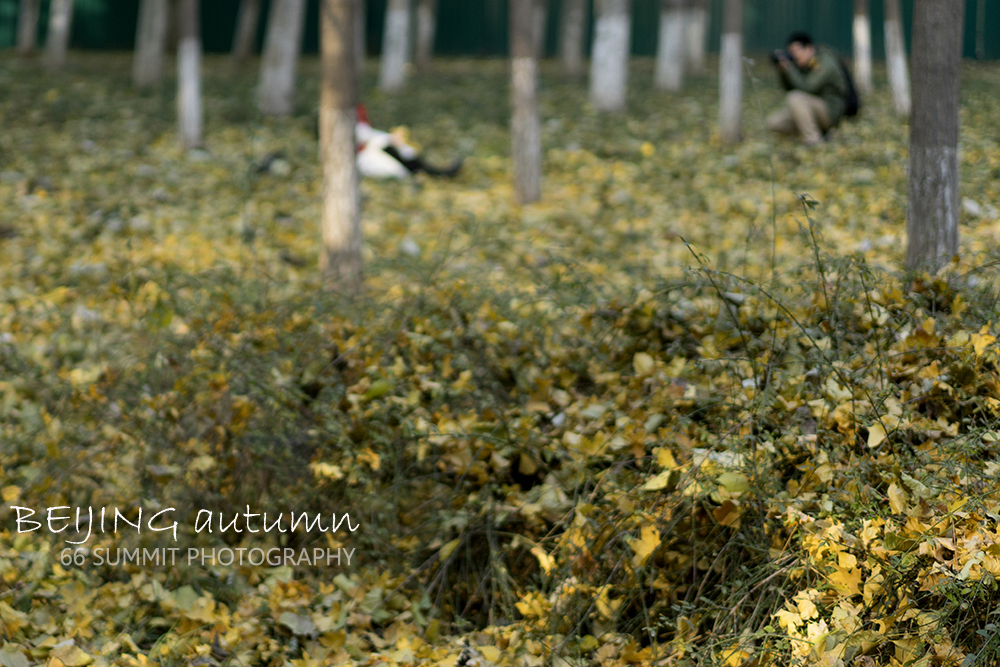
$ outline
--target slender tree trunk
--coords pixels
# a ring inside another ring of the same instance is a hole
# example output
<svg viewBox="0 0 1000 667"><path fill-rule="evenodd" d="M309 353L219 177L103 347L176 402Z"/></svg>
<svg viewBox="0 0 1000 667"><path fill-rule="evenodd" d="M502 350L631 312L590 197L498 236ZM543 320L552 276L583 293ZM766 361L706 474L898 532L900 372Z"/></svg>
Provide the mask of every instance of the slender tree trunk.
<svg viewBox="0 0 1000 667"><path fill-rule="evenodd" d="M591 63L590 90L590 100L594 107L601 111L617 112L626 110L626 101L631 29L631 0L596 0L597 14Z"/></svg>
<svg viewBox="0 0 1000 667"><path fill-rule="evenodd" d="M355 29L354 40L355 58L354 63L357 80L360 83L364 65L367 54L367 0L354 0L354 20Z"/></svg>
<svg viewBox="0 0 1000 667"><path fill-rule="evenodd" d="M854 75L859 92L867 94L873 91L872 74L871 33L869 5L869 0L854 0L853 39Z"/></svg>
<svg viewBox="0 0 1000 667"><path fill-rule="evenodd" d="M578 77L583 74L584 58L584 47L586 11L587 7L586 0L562 0L562 7L560 33L560 57L565 74L572 77Z"/></svg>
<svg viewBox="0 0 1000 667"><path fill-rule="evenodd" d="M320 149L323 172L323 205L321 226L323 243L320 265L326 288L356 294L361 290L362 272L359 182L356 165L355 133L357 93L354 40L356 32L354 16L355 0L322 0L320 18L322 71L320 121Z"/></svg>
<svg viewBox="0 0 1000 667"><path fill-rule="evenodd" d="M911 106L910 84L900 7L900 0L884 0L885 22L884 26L885 34L885 47L888 76L895 112L901 115L909 115ZM959 5L958 0L949 0Z"/></svg>
<svg viewBox="0 0 1000 667"><path fill-rule="evenodd" d="M548 4L547 0L535 0L533 11L533 17L534 45L536 58L540 60L545 58L546 52L546 43L548 8Z"/></svg>
<svg viewBox="0 0 1000 667"><path fill-rule="evenodd" d="M161 82L166 43L168 5L167 0L142 0L140 6L132 74L134 87L141 89L152 88Z"/></svg>
<svg viewBox="0 0 1000 667"><path fill-rule="evenodd" d="M178 134L181 146L185 150L199 147L202 142L203 113L201 95L201 47L199 12L199 0L180 0L178 16L179 30L178 59Z"/></svg>
<svg viewBox="0 0 1000 667"><path fill-rule="evenodd" d="M49 22L45 57L47 70L58 71L64 67L71 34L74 0L51 0L49 11Z"/></svg>
<svg viewBox="0 0 1000 667"><path fill-rule="evenodd" d="M305 0L276 0L271 7L261 64L260 81L258 91L258 104L262 114L275 116L290 115L294 108L295 74L298 57L300 53L305 15Z"/></svg>
<svg viewBox="0 0 1000 667"><path fill-rule="evenodd" d="M662 90L679 91L683 86L685 63L685 25L687 13L684 0L661 0L659 31L654 79L655 87Z"/></svg>
<svg viewBox="0 0 1000 667"><path fill-rule="evenodd" d="M725 0L721 42L719 107L720 135L723 142L729 144L736 143L742 140L742 97L743 81L742 77L743 67L742 59L743 39L743 0Z"/></svg>
<svg viewBox="0 0 1000 667"><path fill-rule="evenodd" d="M537 92L538 73L536 56L537 51L533 36L537 27L536 0L510 0L510 30L512 65L512 122L511 127L513 164L516 196L519 203L525 204L540 200L542 171L541 130Z"/></svg>
<svg viewBox="0 0 1000 667"><path fill-rule="evenodd" d="M915 0L913 23L913 114L910 127L909 205L908 210L906 267L910 269L935 271L947 263L958 252L959 190L958 140L959 134L959 89L964 3L953 0Z"/></svg>
<svg viewBox="0 0 1000 667"><path fill-rule="evenodd" d="M434 52L434 43L436 35L437 11L438 0L419 0L417 7L417 31L415 55L415 63L418 70L425 73L428 69Z"/></svg>
<svg viewBox="0 0 1000 667"><path fill-rule="evenodd" d="M253 53L257 36L261 10L261 0L243 0L240 4L232 49L232 63L238 67L245 64Z"/></svg>
<svg viewBox="0 0 1000 667"><path fill-rule="evenodd" d="M41 0L21 0L19 6L17 36L17 55L23 57L31 54L36 47Z"/></svg>
<svg viewBox="0 0 1000 667"><path fill-rule="evenodd" d="M689 10L689 15L686 27L686 36L685 40L687 52L686 58L688 71L692 74L699 75L705 73L706 46L709 17L710 0L694 0L693 5Z"/></svg>
<svg viewBox="0 0 1000 667"><path fill-rule="evenodd" d="M410 22L411 18L410 0L389 0L387 8L381 58L379 88L386 92L397 92L405 85L406 73L406 67L409 51Z"/></svg>

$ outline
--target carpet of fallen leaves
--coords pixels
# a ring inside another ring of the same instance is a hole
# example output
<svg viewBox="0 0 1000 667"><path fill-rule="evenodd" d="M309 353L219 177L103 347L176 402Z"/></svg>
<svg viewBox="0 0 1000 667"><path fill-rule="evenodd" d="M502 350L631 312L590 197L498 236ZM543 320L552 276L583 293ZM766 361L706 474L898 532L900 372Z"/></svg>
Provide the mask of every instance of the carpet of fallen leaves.
<svg viewBox="0 0 1000 667"><path fill-rule="evenodd" d="M745 143L728 149L717 142L714 78L694 78L683 95L653 92L650 62L635 62L628 116L599 116L587 109L585 86L542 70L546 195L541 204L517 208L510 188L505 64L497 61L443 62L398 98L374 91L372 62L363 87L376 126L404 126L432 158L468 157L457 180L363 183L366 292L356 299L321 292L317 273L319 178L313 120L318 65L304 61L296 115L262 120L253 109L253 71L232 72L223 58L206 60L206 148L185 156L175 147L172 80L149 95L130 90L128 54L79 54L67 72L54 76L5 54L0 61L0 340L0 664L4 667L321 665L823 665L966 666L1000 661L1000 499L997 495L1000 388L995 251L1000 234L1000 66L967 65L962 74L962 255L937 276L903 275L908 130L880 92L824 146L811 150L764 136L762 114L781 100L766 62L750 64ZM166 547L176 543L149 531L92 534L77 564L64 558L67 534L15 531L12 507L118 507L128 516L175 506L182 518L178 546L355 549L350 567L98 565L97 549ZM233 513L349 512L359 531L254 534L192 529L197 509Z"/></svg>

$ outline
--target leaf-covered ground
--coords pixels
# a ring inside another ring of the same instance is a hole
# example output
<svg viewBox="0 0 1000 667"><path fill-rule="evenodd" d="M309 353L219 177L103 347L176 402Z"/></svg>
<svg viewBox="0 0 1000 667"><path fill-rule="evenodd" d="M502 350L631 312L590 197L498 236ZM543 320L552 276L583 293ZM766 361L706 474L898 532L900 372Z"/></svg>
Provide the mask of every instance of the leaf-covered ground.
<svg viewBox="0 0 1000 667"><path fill-rule="evenodd" d="M363 184L366 292L355 300L319 291L315 60L303 62L299 111L290 119L264 120L253 109L253 71L233 73L223 59L206 60L206 147L189 156L175 148L172 82L146 96L128 88L129 56L86 54L59 76L3 54L0 65L0 391L0 630L3 667L110 665L363 665L491 663L502 665L989 665L999 660L1000 501L995 481L1000 385L996 331L995 249L1000 227L999 66L965 66L962 105L962 255L939 276L902 275L908 130L880 93L826 145L810 150L764 136L762 115L781 100L766 62L757 63L745 110L747 141L732 149L717 143L714 78L695 78L681 96L650 91L651 63L634 63L629 115L601 117L587 110L585 86L543 69L545 200L523 209L511 204L504 62L444 62L396 99L364 87L376 126L404 125L432 158L468 157L456 180ZM99 566L98 549L173 547L162 532L91 535L79 564L63 559L69 534L15 532L14 507L118 507L128 516L176 506L184 548L355 549L350 567ZM350 513L359 531L250 534L192 529L198 508L232 515L248 506L260 512Z"/></svg>

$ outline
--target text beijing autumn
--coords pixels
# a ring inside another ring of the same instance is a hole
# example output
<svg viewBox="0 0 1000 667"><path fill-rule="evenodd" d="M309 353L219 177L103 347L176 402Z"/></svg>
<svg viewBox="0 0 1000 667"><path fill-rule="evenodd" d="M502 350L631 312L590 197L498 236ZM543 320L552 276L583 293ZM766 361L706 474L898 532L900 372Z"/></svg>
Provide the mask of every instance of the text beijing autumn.
<svg viewBox="0 0 1000 667"><path fill-rule="evenodd" d="M170 519L176 508L166 508L153 513L143 525L143 508L139 508L135 519L131 520L117 508L100 508L99 517L95 517L94 507L53 506L46 509L44 513L46 527L50 533L62 533L72 527L77 535L86 533L86 537L78 541L64 540L70 544L82 544L87 542L93 534L119 533L119 521L123 531L132 529L141 534L144 524L146 529L156 532L169 532L176 543L177 537L178 521ZM329 525L324 524L325 514L317 513L311 517L307 512L290 512L286 523L283 511L273 522L269 522L267 513L252 513L248 505L246 512L233 514L231 520L225 517L225 513L203 509L199 510L194 522L195 533L207 530L211 534L215 525L220 533L230 532L246 533L295 532L300 526L307 532L338 532L343 524L353 533L361 525L352 525L349 513L343 513L338 521L336 513L329 514ZM30 519L37 514L32 508L18 506L8 506L15 514L17 533L26 533L41 529L43 525L42 521Z"/></svg>

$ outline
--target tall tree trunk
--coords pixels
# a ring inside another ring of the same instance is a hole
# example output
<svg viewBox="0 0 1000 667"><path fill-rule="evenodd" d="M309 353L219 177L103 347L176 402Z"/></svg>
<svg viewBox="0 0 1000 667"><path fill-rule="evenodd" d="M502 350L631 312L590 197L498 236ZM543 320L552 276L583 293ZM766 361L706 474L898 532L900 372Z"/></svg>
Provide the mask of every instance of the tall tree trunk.
<svg viewBox="0 0 1000 667"><path fill-rule="evenodd" d="M534 33L537 28L536 0L510 0L510 32L512 63L512 119L511 128L513 165L516 197L519 203L525 204L540 200L542 171L541 130L537 92L538 71L536 58L537 46L534 40Z"/></svg>
<svg viewBox="0 0 1000 667"><path fill-rule="evenodd" d="M203 113L201 95L201 60L202 48L200 35L199 0L180 0L178 16L179 37L178 50L178 134L181 147L186 150L198 147L202 144Z"/></svg>
<svg viewBox="0 0 1000 667"><path fill-rule="evenodd" d="M869 0L854 0L853 39L854 75L859 92L867 94L873 91L872 74L871 33Z"/></svg>
<svg viewBox="0 0 1000 667"><path fill-rule="evenodd" d="M694 0L693 5L689 10L688 20L686 24L686 35L685 40L687 52L686 57L688 72L699 75L704 73L705 69L707 35L709 19L710 0Z"/></svg>
<svg viewBox="0 0 1000 667"><path fill-rule="evenodd" d="M662 90L679 91L683 86L685 63L685 24L687 17L686 4L685 0L661 0L658 41L654 79L655 87Z"/></svg>
<svg viewBox="0 0 1000 667"><path fill-rule="evenodd" d="M275 116L290 115L294 108L295 74L298 57L300 53L305 15L305 0L275 0L271 7L261 64L260 81L258 91L258 105L262 113Z"/></svg>
<svg viewBox="0 0 1000 667"><path fill-rule="evenodd" d="M624 111L626 107L627 81L630 49L631 17L631 0L596 0L597 13L591 62L590 91L590 101L597 110L613 112Z"/></svg>
<svg viewBox="0 0 1000 667"><path fill-rule="evenodd" d="M729 144L739 142L742 138L742 113L743 65L742 61L743 37L743 0L725 0L721 42L719 107L720 135L723 142Z"/></svg>
<svg viewBox="0 0 1000 667"><path fill-rule="evenodd" d="M322 67L320 121L320 150L323 173L323 204L321 225L323 246L320 258L320 266L326 288L356 295L361 289L362 271L359 181L357 172L355 136L357 93L354 38L356 33L355 0L322 0L320 21Z"/></svg>
<svg viewBox="0 0 1000 667"><path fill-rule="evenodd" d="M425 73L428 69L434 52L434 43L436 35L437 11L438 0L418 0L417 11L417 30L415 54L415 63L418 70Z"/></svg>
<svg viewBox="0 0 1000 667"><path fill-rule="evenodd" d="M884 0L885 22L884 26L885 34L885 46L888 77L895 111L901 115L909 115L911 106L910 85L900 7L900 0ZM950 0L958 4L964 4L954 0Z"/></svg>
<svg viewBox="0 0 1000 667"><path fill-rule="evenodd" d="M387 7L381 58L379 88L386 92L397 92L405 85L406 73L406 67L409 51L410 22L411 18L410 0L389 0Z"/></svg>
<svg viewBox="0 0 1000 667"><path fill-rule="evenodd" d="M20 0L18 17L17 40L17 55L23 57L31 54L36 47L41 0Z"/></svg>
<svg viewBox="0 0 1000 667"><path fill-rule="evenodd" d="M533 29L535 55L538 60L544 59L546 54L546 40L547 30L548 4L547 0L535 0L533 11Z"/></svg>
<svg viewBox="0 0 1000 667"><path fill-rule="evenodd" d="M584 54L585 24L587 4L585 0L562 0L560 35L560 57L565 74L572 77L578 77L583 74Z"/></svg>
<svg viewBox="0 0 1000 667"><path fill-rule="evenodd" d="M161 81L166 43L168 5L167 0L142 0L140 5L132 73L134 86L142 90L158 85Z"/></svg>
<svg viewBox="0 0 1000 667"><path fill-rule="evenodd" d="M913 114L910 126L910 155L906 266L910 269L935 271L943 266L958 252L959 190L958 140L959 134L959 89L964 3L956 0L915 0L913 23Z"/></svg>
<svg viewBox="0 0 1000 667"><path fill-rule="evenodd" d="M261 10L261 0L242 0L240 4L232 49L232 62L237 67L245 64L253 53L257 36Z"/></svg>
<svg viewBox="0 0 1000 667"><path fill-rule="evenodd" d="M71 35L72 22L74 5L74 0L51 0L49 11L49 22L45 56L46 66L50 71L59 71L64 65Z"/></svg>

